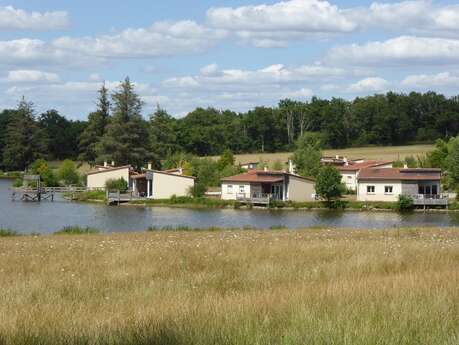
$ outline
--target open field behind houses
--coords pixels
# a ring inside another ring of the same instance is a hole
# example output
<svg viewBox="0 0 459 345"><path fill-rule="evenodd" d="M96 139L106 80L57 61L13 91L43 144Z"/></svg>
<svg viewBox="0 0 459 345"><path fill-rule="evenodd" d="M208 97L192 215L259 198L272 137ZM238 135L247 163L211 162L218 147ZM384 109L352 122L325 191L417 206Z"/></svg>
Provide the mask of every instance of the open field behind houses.
<svg viewBox="0 0 459 345"><path fill-rule="evenodd" d="M373 147L354 148L330 150L324 150L323 154L326 156L332 156L339 155L353 159L361 158L383 160L396 160L400 159L402 160L406 157L411 156L415 157L424 155L434 149L434 145L410 145L406 146ZM235 155L237 163L256 162L262 160L271 165L278 161L285 164L293 153L287 153L260 153Z"/></svg>
<svg viewBox="0 0 459 345"><path fill-rule="evenodd" d="M1 238L0 243L0 344L178 344L182 345L231 344L427 344L459 344L459 229L407 229L380 231L311 229L294 231L202 231L192 232L160 231L147 233Z"/></svg>

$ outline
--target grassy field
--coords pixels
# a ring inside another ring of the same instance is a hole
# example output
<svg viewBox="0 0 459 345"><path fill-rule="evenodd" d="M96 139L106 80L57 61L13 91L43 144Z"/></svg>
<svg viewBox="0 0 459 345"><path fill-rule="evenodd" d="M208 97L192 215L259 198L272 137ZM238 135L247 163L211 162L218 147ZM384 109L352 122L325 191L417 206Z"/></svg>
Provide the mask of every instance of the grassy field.
<svg viewBox="0 0 459 345"><path fill-rule="evenodd" d="M146 233L103 235L21 237L1 238L0 243L0 344L162 344L199 345L216 344L366 344L459 344L459 229L412 229L381 231L311 229L302 231L203 231L194 232L162 231Z"/></svg>
<svg viewBox="0 0 459 345"><path fill-rule="evenodd" d="M352 148L336 150L324 150L324 156L331 156L340 155L355 159L360 158L384 160L394 160L403 159L408 156L414 156L415 158L433 150L435 146L431 145L411 145L407 146L375 147ZM287 162L292 153L267 153L265 154L243 154L235 156L237 163L264 161L271 165L278 160L283 163Z"/></svg>

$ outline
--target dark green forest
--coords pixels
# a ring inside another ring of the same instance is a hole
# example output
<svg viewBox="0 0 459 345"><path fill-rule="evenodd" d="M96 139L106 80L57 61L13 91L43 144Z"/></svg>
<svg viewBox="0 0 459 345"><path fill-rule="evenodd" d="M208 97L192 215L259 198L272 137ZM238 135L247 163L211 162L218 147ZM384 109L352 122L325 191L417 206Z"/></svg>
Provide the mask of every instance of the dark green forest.
<svg viewBox="0 0 459 345"><path fill-rule="evenodd" d="M335 148L374 145L388 146L414 143L433 142L437 139L447 139L459 134L459 96L449 98L435 92L402 94L392 92L354 99L350 101L339 98L328 100L315 97L305 103L287 99L281 100L276 107L258 107L243 113L211 108L197 108L182 118L177 118L158 106L153 114L144 117L144 104L136 92L133 83L127 78L116 91L110 94L103 84L95 97L97 106L85 121L74 121L52 109L37 115L34 105L27 100L20 100L16 109L5 109L0 114L0 170L23 170L38 158L53 160L71 159L93 163L112 159L118 164L142 165L147 161L153 161L159 168L160 162L177 153L187 153L200 156L219 155L226 149L236 153L293 151L296 140L307 132L319 133L324 147Z"/></svg>

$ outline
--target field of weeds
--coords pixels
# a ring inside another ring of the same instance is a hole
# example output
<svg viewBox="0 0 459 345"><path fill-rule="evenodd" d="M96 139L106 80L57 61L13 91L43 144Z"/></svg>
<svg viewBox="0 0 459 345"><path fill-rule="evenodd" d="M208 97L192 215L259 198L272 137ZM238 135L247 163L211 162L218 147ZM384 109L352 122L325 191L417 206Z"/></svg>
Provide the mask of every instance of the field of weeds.
<svg viewBox="0 0 459 345"><path fill-rule="evenodd" d="M294 231L279 230L263 231L163 231L127 234L88 234L84 235L4 237L0 239L0 344L179 344L184 345L233 344L459 344L459 229L408 229L381 231L309 229Z"/></svg>

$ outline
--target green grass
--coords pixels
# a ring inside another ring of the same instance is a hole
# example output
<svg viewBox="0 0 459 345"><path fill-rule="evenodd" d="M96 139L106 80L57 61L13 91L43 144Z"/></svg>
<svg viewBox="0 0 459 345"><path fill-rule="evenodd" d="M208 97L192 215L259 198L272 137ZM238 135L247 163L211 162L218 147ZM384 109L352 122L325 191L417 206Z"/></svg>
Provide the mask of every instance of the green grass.
<svg viewBox="0 0 459 345"><path fill-rule="evenodd" d="M130 204L134 205L157 206L177 207L196 208L219 208L234 207L236 203L235 201L227 200L213 199L202 197L198 198L186 197L174 197L170 199L155 199L139 200L131 201Z"/></svg>
<svg viewBox="0 0 459 345"><path fill-rule="evenodd" d="M67 226L57 231L53 234L58 235L83 235L96 234L100 232L98 229L93 228L89 227L71 226Z"/></svg>
<svg viewBox="0 0 459 345"><path fill-rule="evenodd" d="M76 201L84 202L93 201L105 201L106 199L106 195L105 191L89 191L85 192L75 193L74 195L70 194L65 195L68 196L74 196Z"/></svg>

